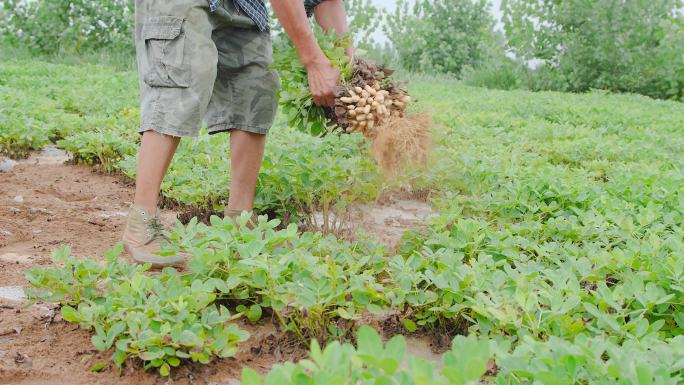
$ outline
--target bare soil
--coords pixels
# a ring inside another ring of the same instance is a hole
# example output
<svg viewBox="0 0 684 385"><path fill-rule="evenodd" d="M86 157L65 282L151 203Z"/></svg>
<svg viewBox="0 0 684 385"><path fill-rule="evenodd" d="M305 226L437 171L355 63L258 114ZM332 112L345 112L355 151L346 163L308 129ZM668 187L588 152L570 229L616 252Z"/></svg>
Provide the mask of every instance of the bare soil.
<svg viewBox="0 0 684 385"><path fill-rule="evenodd" d="M184 364L167 379L144 370L133 362L120 371L110 363L111 352L102 353L95 350L90 341L91 333L61 319L55 304L28 304L21 292L28 285L22 273L31 266L51 264L50 253L61 244L70 245L73 254L81 257L99 258L119 240L133 196L133 187L120 177L97 174L88 166L66 165L67 154L51 148L0 170L0 384L220 384L239 384L240 370L247 365L264 373L276 362L300 358L304 352L301 348L285 349L274 328L265 321L259 325L241 324L253 336L241 346L235 358L216 360L209 365ZM415 226L429 214L429 207L419 201L390 200L365 208L357 225L391 243L396 243L404 230ZM428 340L413 338L410 344L412 353L435 360ZM169 225L176 216L175 212L166 210L162 214L163 221ZM89 370L94 364L104 363L109 366L97 374Z"/></svg>

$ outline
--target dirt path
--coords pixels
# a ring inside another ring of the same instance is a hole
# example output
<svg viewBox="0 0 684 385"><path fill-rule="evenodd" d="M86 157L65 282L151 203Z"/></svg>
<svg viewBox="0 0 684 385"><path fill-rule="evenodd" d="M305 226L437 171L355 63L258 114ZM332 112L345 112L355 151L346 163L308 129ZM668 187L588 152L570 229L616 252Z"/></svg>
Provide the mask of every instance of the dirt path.
<svg viewBox="0 0 684 385"><path fill-rule="evenodd" d="M50 149L14 165L0 157L0 384L239 384L239 373L245 365L264 372L275 362L297 357L302 351L283 352L270 325L240 325L252 334L249 341L240 345L240 350L236 358L217 360L209 365L184 365L169 378L163 378L128 365L121 374L109 361L110 352L100 353L94 349L90 341L90 333L62 320L50 303L27 306L22 290L28 285L22 273L32 266L50 264L50 252L62 244L70 245L73 254L82 257L99 258L118 241L125 222L126 212L133 196L133 188L118 177L96 174L89 167L62 164L69 156L56 149ZM403 231L417 224L426 214L425 205L415 201L391 201L389 205L364 208L368 214L359 226L391 243L396 242ZM425 357L432 357L427 342L416 340L411 344L415 353ZM101 373L93 373L88 370L97 363L109 364ZM176 213L167 211L162 214L165 224L171 224Z"/></svg>

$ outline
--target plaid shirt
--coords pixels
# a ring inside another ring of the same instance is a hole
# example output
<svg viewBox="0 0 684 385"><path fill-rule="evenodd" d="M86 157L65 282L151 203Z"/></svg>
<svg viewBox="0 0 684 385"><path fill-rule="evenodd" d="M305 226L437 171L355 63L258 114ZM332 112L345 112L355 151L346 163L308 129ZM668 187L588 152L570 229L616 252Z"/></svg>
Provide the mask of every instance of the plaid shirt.
<svg viewBox="0 0 684 385"><path fill-rule="evenodd" d="M263 0L233 0L236 7L243 11L248 16L253 20L259 29L264 32L269 30L269 14ZM310 17L314 8L325 0L304 0L304 5L308 16ZM210 8L212 12L218 7L219 0L208 0Z"/></svg>

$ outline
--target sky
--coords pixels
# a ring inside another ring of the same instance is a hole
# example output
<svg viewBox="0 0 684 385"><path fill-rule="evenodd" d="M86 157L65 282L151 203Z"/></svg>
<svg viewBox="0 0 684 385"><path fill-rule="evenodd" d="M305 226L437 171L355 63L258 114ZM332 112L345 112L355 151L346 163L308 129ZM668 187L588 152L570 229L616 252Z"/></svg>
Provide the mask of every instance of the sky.
<svg viewBox="0 0 684 385"><path fill-rule="evenodd" d="M500 8L501 0L489 0L490 4L492 5L490 9L494 17L498 24L499 29L501 16ZM396 0L372 0L375 6L388 11L392 11L395 7ZM377 31L374 36L376 41L383 42L387 41L387 39L382 31ZM459 0L452 0L457 1Z"/></svg>

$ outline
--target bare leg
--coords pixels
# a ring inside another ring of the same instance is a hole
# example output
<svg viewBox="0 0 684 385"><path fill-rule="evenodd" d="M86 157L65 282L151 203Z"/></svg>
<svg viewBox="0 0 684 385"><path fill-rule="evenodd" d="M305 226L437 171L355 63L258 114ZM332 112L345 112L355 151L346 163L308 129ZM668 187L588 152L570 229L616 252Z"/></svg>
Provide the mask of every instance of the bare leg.
<svg viewBox="0 0 684 385"><path fill-rule="evenodd" d="M231 179L228 209L250 211L253 209L257 178L263 157L266 139L266 135L263 135L242 131L236 129L231 131Z"/></svg>
<svg viewBox="0 0 684 385"><path fill-rule="evenodd" d="M142 136L140 152L137 167L136 191L135 193L134 204L144 209L153 216L156 211L161 183L166 173L180 140L180 138L161 134L154 131L145 131Z"/></svg>

